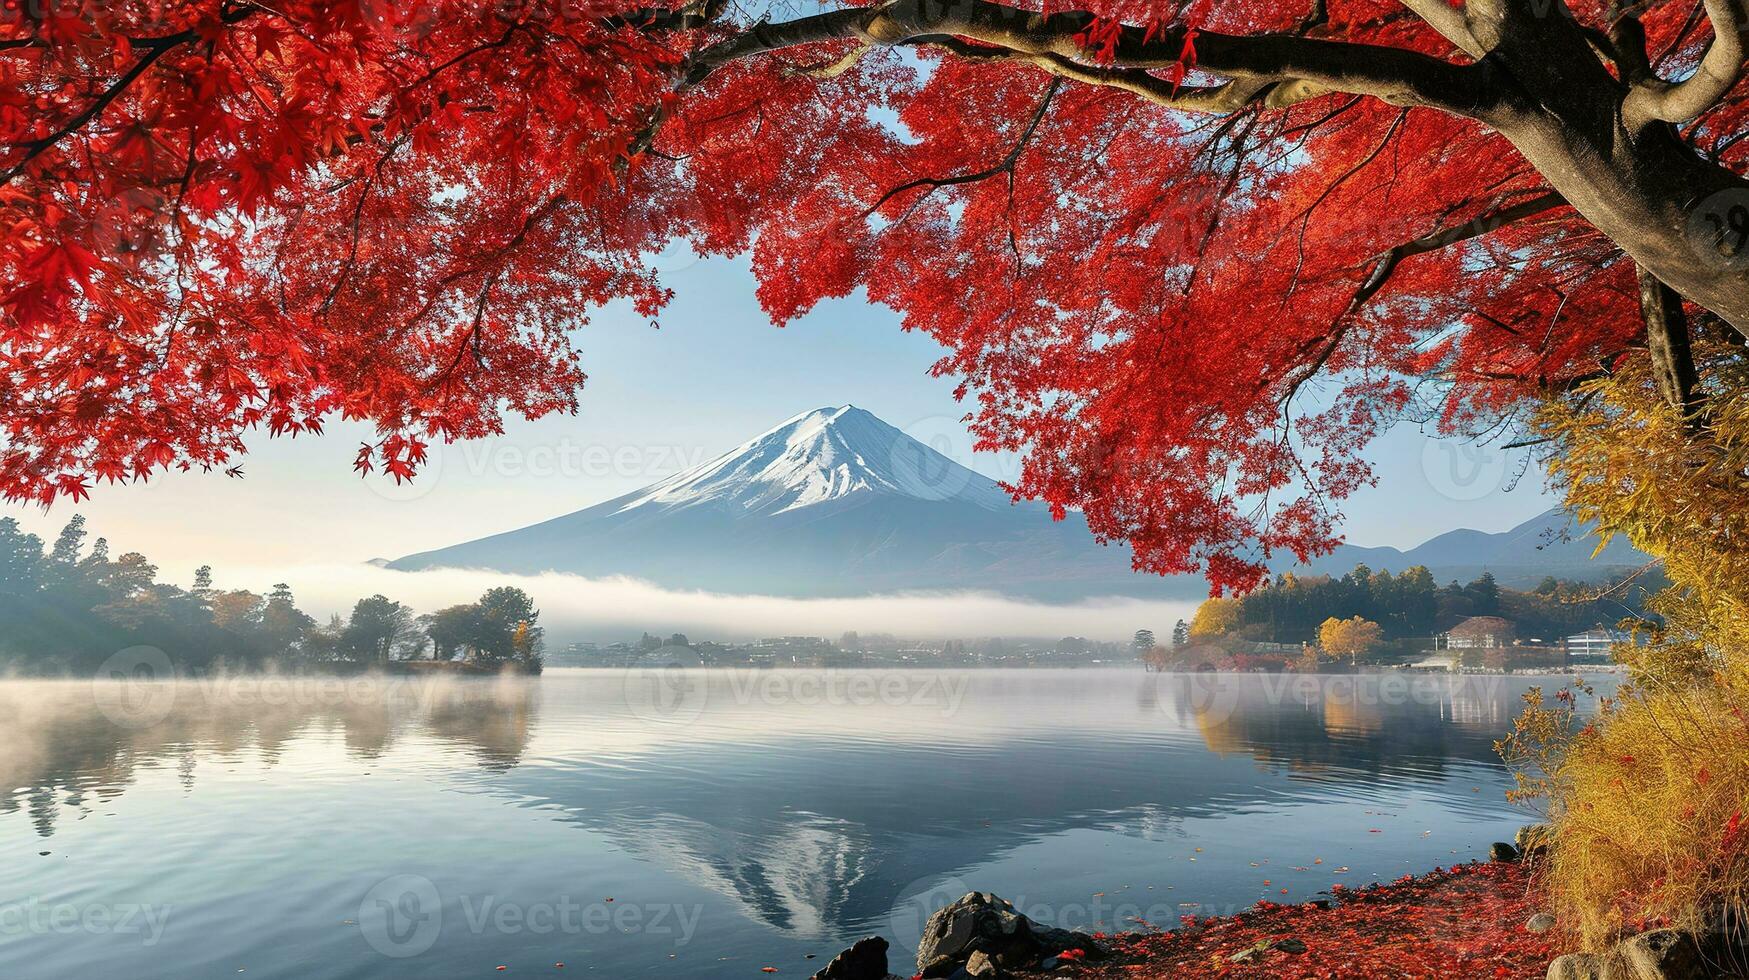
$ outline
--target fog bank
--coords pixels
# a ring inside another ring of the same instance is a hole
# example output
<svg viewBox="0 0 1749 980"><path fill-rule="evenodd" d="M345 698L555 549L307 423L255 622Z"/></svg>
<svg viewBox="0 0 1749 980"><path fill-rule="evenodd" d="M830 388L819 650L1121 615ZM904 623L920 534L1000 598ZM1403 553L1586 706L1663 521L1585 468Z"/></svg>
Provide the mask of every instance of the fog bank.
<svg viewBox="0 0 1749 980"><path fill-rule="evenodd" d="M215 586L264 592L275 582L290 583L301 609L321 620L348 612L357 599L379 593L424 612L475 599L489 587L514 584L536 599L550 642L561 643L582 640L605 642L635 638L643 632L683 632L695 639L736 640L799 634L836 637L845 630L891 633L905 638L938 639L990 636L1054 638L1073 634L1099 640L1124 640L1142 627L1166 634L1178 618L1190 619L1195 603L1113 597L1060 605L1036 603L985 593L934 593L810 599L672 591L641 581L622 578L593 579L553 573L531 576L455 568L402 573L365 564L310 564L291 566L215 568Z"/></svg>

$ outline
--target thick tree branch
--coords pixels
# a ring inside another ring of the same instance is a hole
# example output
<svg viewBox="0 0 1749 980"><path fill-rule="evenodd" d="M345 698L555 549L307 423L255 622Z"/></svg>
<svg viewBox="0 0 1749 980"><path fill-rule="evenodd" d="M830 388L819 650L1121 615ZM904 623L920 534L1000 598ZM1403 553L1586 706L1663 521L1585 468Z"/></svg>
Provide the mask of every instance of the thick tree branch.
<svg viewBox="0 0 1749 980"><path fill-rule="evenodd" d="M1124 90L1162 106L1188 111L1215 114L1231 114L1260 96L1269 107L1281 107L1314 94L1265 82L1230 82L1209 86L1178 85L1140 68L1106 68L1085 64L1060 56L1019 53L1003 48L970 43L951 35L926 35L903 42L908 45L937 47L967 59L1031 64L1059 77L1088 84Z"/></svg>
<svg viewBox="0 0 1749 980"><path fill-rule="evenodd" d="M1230 112L1272 84L1286 90L1277 98L1294 101L1329 91L1371 96L1399 105L1424 105L1467 116L1482 115L1500 97L1489 73L1474 66L1461 66L1405 49L1279 34L1244 36L1201 31L1196 37L1196 69L1249 86L1217 86L1218 97L1199 89L1191 100L1172 100L1168 88L1141 80L1149 72L1178 66L1185 52L1187 28L1179 26L1155 32L1132 26L1122 27L1102 64L1095 64L1078 39L1097 19L1089 12L1069 12L1045 15L983 0L894 0L874 8L834 11L777 24L761 24L705 50L694 60L686 82L694 85L719 66L746 57L803 44L855 38L879 45L914 44L948 35L969 40L1079 80L1122 86L1170 105Z"/></svg>
<svg viewBox="0 0 1749 980"><path fill-rule="evenodd" d="M1463 12L1445 0L1402 0L1403 5L1412 11L1431 28L1460 50L1478 60L1486 56L1487 51L1471 32Z"/></svg>
<svg viewBox="0 0 1749 980"><path fill-rule="evenodd" d="M1649 78L1635 88L1624 107L1624 114L1631 120L1643 121L1658 120L1671 123L1684 123L1697 117L1717 103L1740 79L1745 58L1744 32L1749 29L1749 4L1741 0L1705 0L1704 4L1714 35L1696 71L1682 82L1672 83Z"/></svg>
<svg viewBox="0 0 1749 980"><path fill-rule="evenodd" d="M1643 267L1637 267L1641 310L1645 324L1655 383L1666 402L1686 419L1694 419L1701 409L1698 374L1693 360L1688 322L1680 296Z"/></svg>
<svg viewBox="0 0 1749 980"><path fill-rule="evenodd" d="M1639 84L1651 76L1652 70L1644 26L1638 17L1624 15L1618 18L1609 30L1610 56L1617 66L1618 72L1623 80L1632 84Z"/></svg>

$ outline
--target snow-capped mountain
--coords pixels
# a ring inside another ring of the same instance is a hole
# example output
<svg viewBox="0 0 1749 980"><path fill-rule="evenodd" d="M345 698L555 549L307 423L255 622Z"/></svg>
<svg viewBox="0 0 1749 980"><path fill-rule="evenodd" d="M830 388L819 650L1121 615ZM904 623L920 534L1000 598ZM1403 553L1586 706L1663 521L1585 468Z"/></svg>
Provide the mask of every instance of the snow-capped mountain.
<svg viewBox="0 0 1749 980"><path fill-rule="evenodd" d="M717 458L630 494L540 524L395 560L386 567L405 570L456 566L517 573L566 572L594 577L624 575L678 589L793 596L840 596L902 591L979 590L1058 601L1104 596L1200 599L1207 587L1198 575L1164 578L1132 572L1127 545L1099 546L1077 513L1056 523L1042 504L1013 501L994 483L856 406L805 412ZM1296 572L1342 574L1360 563L1393 571L1426 564L1441 583L1493 571L1504 586L1529 587L1545 576L1599 581L1644 563L1644 557L1620 540L1592 559L1595 540L1556 509L1505 533L1453 530L1410 550L1344 546Z"/></svg>
<svg viewBox="0 0 1749 980"><path fill-rule="evenodd" d="M1055 523L1041 504L1015 503L989 478L970 470L862 409L846 406L805 412L716 458L633 493L534 526L399 559L390 568L470 567L521 573L556 571L592 576L627 575L672 588L798 596L836 596L912 590L984 590L1062 600L1101 595L1194 597L1206 589L1195 579L1165 580L1132 572L1127 547L1098 545L1077 515Z"/></svg>
<svg viewBox="0 0 1749 980"><path fill-rule="evenodd" d="M863 410L847 406L806 412L706 463L623 498L616 514L642 507L677 508L714 505L742 516L771 516L848 498L868 495L965 502L990 510L1007 509L1011 500L993 483Z"/></svg>

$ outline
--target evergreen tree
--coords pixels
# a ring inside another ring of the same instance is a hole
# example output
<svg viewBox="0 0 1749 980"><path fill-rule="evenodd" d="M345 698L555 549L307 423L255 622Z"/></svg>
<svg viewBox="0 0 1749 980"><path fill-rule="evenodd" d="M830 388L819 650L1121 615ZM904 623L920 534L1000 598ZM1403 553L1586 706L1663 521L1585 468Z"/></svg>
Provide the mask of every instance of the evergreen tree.
<svg viewBox="0 0 1749 980"><path fill-rule="evenodd" d="M479 600L479 632L473 643L477 658L489 662L500 662L515 655L514 638L520 628L525 630L531 644L538 645L543 631L538 625L539 612L526 592L518 588L505 586L489 589ZM645 637L659 648L663 640L646 633Z"/></svg>
<svg viewBox="0 0 1749 980"><path fill-rule="evenodd" d="M1464 588L1464 593L1474 602L1474 614L1480 616L1495 616L1499 614L1500 606L1500 590L1491 572L1483 572L1479 577Z"/></svg>
<svg viewBox="0 0 1749 980"><path fill-rule="evenodd" d="M57 537L49 557L51 562L69 568L77 565L81 555L84 539L87 535L84 515L75 514L63 528Z"/></svg>
<svg viewBox="0 0 1749 980"><path fill-rule="evenodd" d="M44 560L41 539L36 535L22 532L15 518L0 518L0 593L19 595L35 594L41 586Z"/></svg>
<svg viewBox="0 0 1749 980"><path fill-rule="evenodd" d="M270 656L282 656L296 651L315 622L313 618L296 608L294 598L288 583L276 583L269 594L260 615L260 634L265 649Z"/></svg>
<svg viewBox="0 0 1749 980"><path fill-rule="evenodd" d="M484 632L480 607L476 604L464 604L443 608L422 618L422 624L431 643L433 659L446 661L454 659L457 653L472 653L473 645Z"/></svg>
<svg viewBox="0 0 1749 980"><path fill-rule="evenodd" d="M85 517L76 513L61 530L52 547L45 570L48 582L58 586L73 586L81 581L80 563L83 551L83 542L87 535Z"/></svg>
<svg viewBox="0 0 1749 980"><path fill-rule="evenodd" d="M354 659L369 663L387 663L403 643L411 639L414 632L414 621L410 608L379 594L358 601L341 636L342 650Z"/></svg>

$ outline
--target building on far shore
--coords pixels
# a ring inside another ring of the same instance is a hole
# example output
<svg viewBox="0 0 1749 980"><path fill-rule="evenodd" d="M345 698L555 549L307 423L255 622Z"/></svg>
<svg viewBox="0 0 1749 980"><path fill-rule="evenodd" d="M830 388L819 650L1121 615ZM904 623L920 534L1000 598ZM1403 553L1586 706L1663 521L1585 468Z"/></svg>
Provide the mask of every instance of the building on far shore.
<svg viewBox="0 0 1749 980"><path fill-rule="evenodd" d="M1540 670L1565 667L1569 656L1566 644L1548 644L1538 640L1522 640L1517 637L1514 624L1500 617L1478 616L1463 620L1446 632L1435 636L1433 648L1423 659L1409 666L1418 669L1445 669L1455 671L1499 671Z"/></svg>
<svg viewBox="0 0 1749 980"><path fill-rule="evenodd" d="M1566 637L1564 641L1571 657L1588 659L1609 659L1613 645L1634 641L1629 634L1619 630L1598 627Z"/></svg>
<svg viewBox="0 0 1749 980"><path fill-rule="evenodd" d="M1474 616L1460 622L1439 638L1439 648L1453 650L1494 649L1513 645L1516 638L1516 631L1512 623L1500 617L1488 616Z"/></svg>
<svg viewBox="0 0 1749 980"><path fill-rule="evenodd" d="M1411 662L1407 665L1410 669L1419 670L1438 670L1455 671L1459 669L1457 652L1437 648L1427 654L1420 660Z"/></svg>

